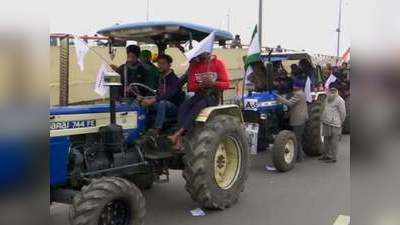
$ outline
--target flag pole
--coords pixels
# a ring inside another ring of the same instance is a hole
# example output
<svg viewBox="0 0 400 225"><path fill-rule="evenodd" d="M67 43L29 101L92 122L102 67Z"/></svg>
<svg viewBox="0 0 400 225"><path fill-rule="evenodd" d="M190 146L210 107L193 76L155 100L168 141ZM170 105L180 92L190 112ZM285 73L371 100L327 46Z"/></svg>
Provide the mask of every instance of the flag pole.
<svg viewBox="0 0 400 225"><path fill-rule="evenodd" d="M146 20L148 23L149 19L149 15L150 5L150 0L147 0L146 3L147 3L146 7L147 5L146 14Z"/></svg>
<svg viewBox="0 0 400 225"><path fill-rule="evenodd" d="M337 52L336 57L337 55L337 60L339 60L340 54L340 42L341 32L342 16L342 0L340 0L339 3L339 10L338 23L338 27L336 31L337 33Z"/></svg>

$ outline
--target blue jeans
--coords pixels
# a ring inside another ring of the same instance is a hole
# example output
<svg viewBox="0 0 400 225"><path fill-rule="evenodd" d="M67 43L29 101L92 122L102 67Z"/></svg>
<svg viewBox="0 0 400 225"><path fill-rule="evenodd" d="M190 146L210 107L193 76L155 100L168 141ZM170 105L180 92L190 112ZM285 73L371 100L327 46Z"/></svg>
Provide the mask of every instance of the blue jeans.
<svg viewBox="0 0 400 225"><path fill-rule="evenodd" d="M196 93L194 96L187 100L180 106L179 110L178 119L180 127L186 130L190 130L193 126L198 115L204 108L211 106L217 106L218 104L218 100L210 96L206 96Z"/></svg>
<svg viewBox="0 0 400 225"><path fill-rule="evenodd" d="M155 125L153 126L157 129L162 129L167 117L172 117L177 115L177 107L171 102L165 100L159 102L155 104L156 112Z"/></svg>

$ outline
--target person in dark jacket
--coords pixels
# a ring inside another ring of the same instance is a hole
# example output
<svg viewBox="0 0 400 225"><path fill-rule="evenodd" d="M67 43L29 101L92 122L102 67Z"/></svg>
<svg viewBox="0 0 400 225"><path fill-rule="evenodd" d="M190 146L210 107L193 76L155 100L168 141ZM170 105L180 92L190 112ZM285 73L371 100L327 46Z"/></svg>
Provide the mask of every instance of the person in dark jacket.
<svg viewBox="0 0 400 225"><path fill-rule="evenodd" d="M155 106L156 114L155 122L154 127L157 133L161 133L160 132L163 126L167 117L177 117L177 110L181 104L184 100L185 94L182 90L180 83L180 79L176 76L174 72L171 68L171 65L173 61L172 57L168 55L159 55L158 58L158 64L161 74L159 84L158 92L155 98L146 98L140 103L144 106Z"/></svg>
<svg viewBox="0 0 400 225"><path fill-rule="evenodd" d="M141 62L142 62L144 66L148 71L149 72L145 78L145 81L149 87L155 90L159 89L158 88L159 82L159 68L156 67L152 62L152 52L148 50L142 50L140 56Z"/></svg>
<svg viewBox="0 0 400 225"><path fill-rule="evenodd" d="M126 49L127 54L127 58L126 63L121 65L122 66L110 65L110 66L114 71L121 75L121 81L122 85L120 89L119 96L120 99L123 98L133 97L129 90L129 85L132 83L139 83L146 84L146 80L145 80L148 75L148 71L144 68L143 64L139 60L141 50L139 46L135 45L129 45Z"/></svg>

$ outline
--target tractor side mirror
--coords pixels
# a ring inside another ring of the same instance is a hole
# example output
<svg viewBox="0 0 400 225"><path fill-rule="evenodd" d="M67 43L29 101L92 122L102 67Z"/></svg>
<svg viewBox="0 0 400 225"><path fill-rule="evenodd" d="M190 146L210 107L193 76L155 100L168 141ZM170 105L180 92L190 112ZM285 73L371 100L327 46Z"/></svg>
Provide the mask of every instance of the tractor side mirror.
<svg viewBox="0 0 400 225"><path fill-rule="evenodd" d="M270 61L266 61L265 63L264 61L264 64L266 71L267 90L268 91L272 91L273 89L273 65Z"/></svg>

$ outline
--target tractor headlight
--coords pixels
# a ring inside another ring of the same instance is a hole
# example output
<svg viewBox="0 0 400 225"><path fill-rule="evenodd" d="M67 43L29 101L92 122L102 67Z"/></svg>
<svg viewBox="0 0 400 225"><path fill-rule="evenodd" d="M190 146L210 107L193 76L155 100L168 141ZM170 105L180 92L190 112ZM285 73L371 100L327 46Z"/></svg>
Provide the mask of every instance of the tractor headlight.
<svg viewBox="0 0 400 225"><path fill-rule="evenodd" d="M260 114L260 119L262 120L266 120L268 116L266 115L268 114Z"/></svg>
<svg viewBox="0 0 400 225"><path fill-rule="evenodd" d="M278 105L277 101L267 101L265 102L260 103L258 104L262 107L269 107Z"/></svg>

